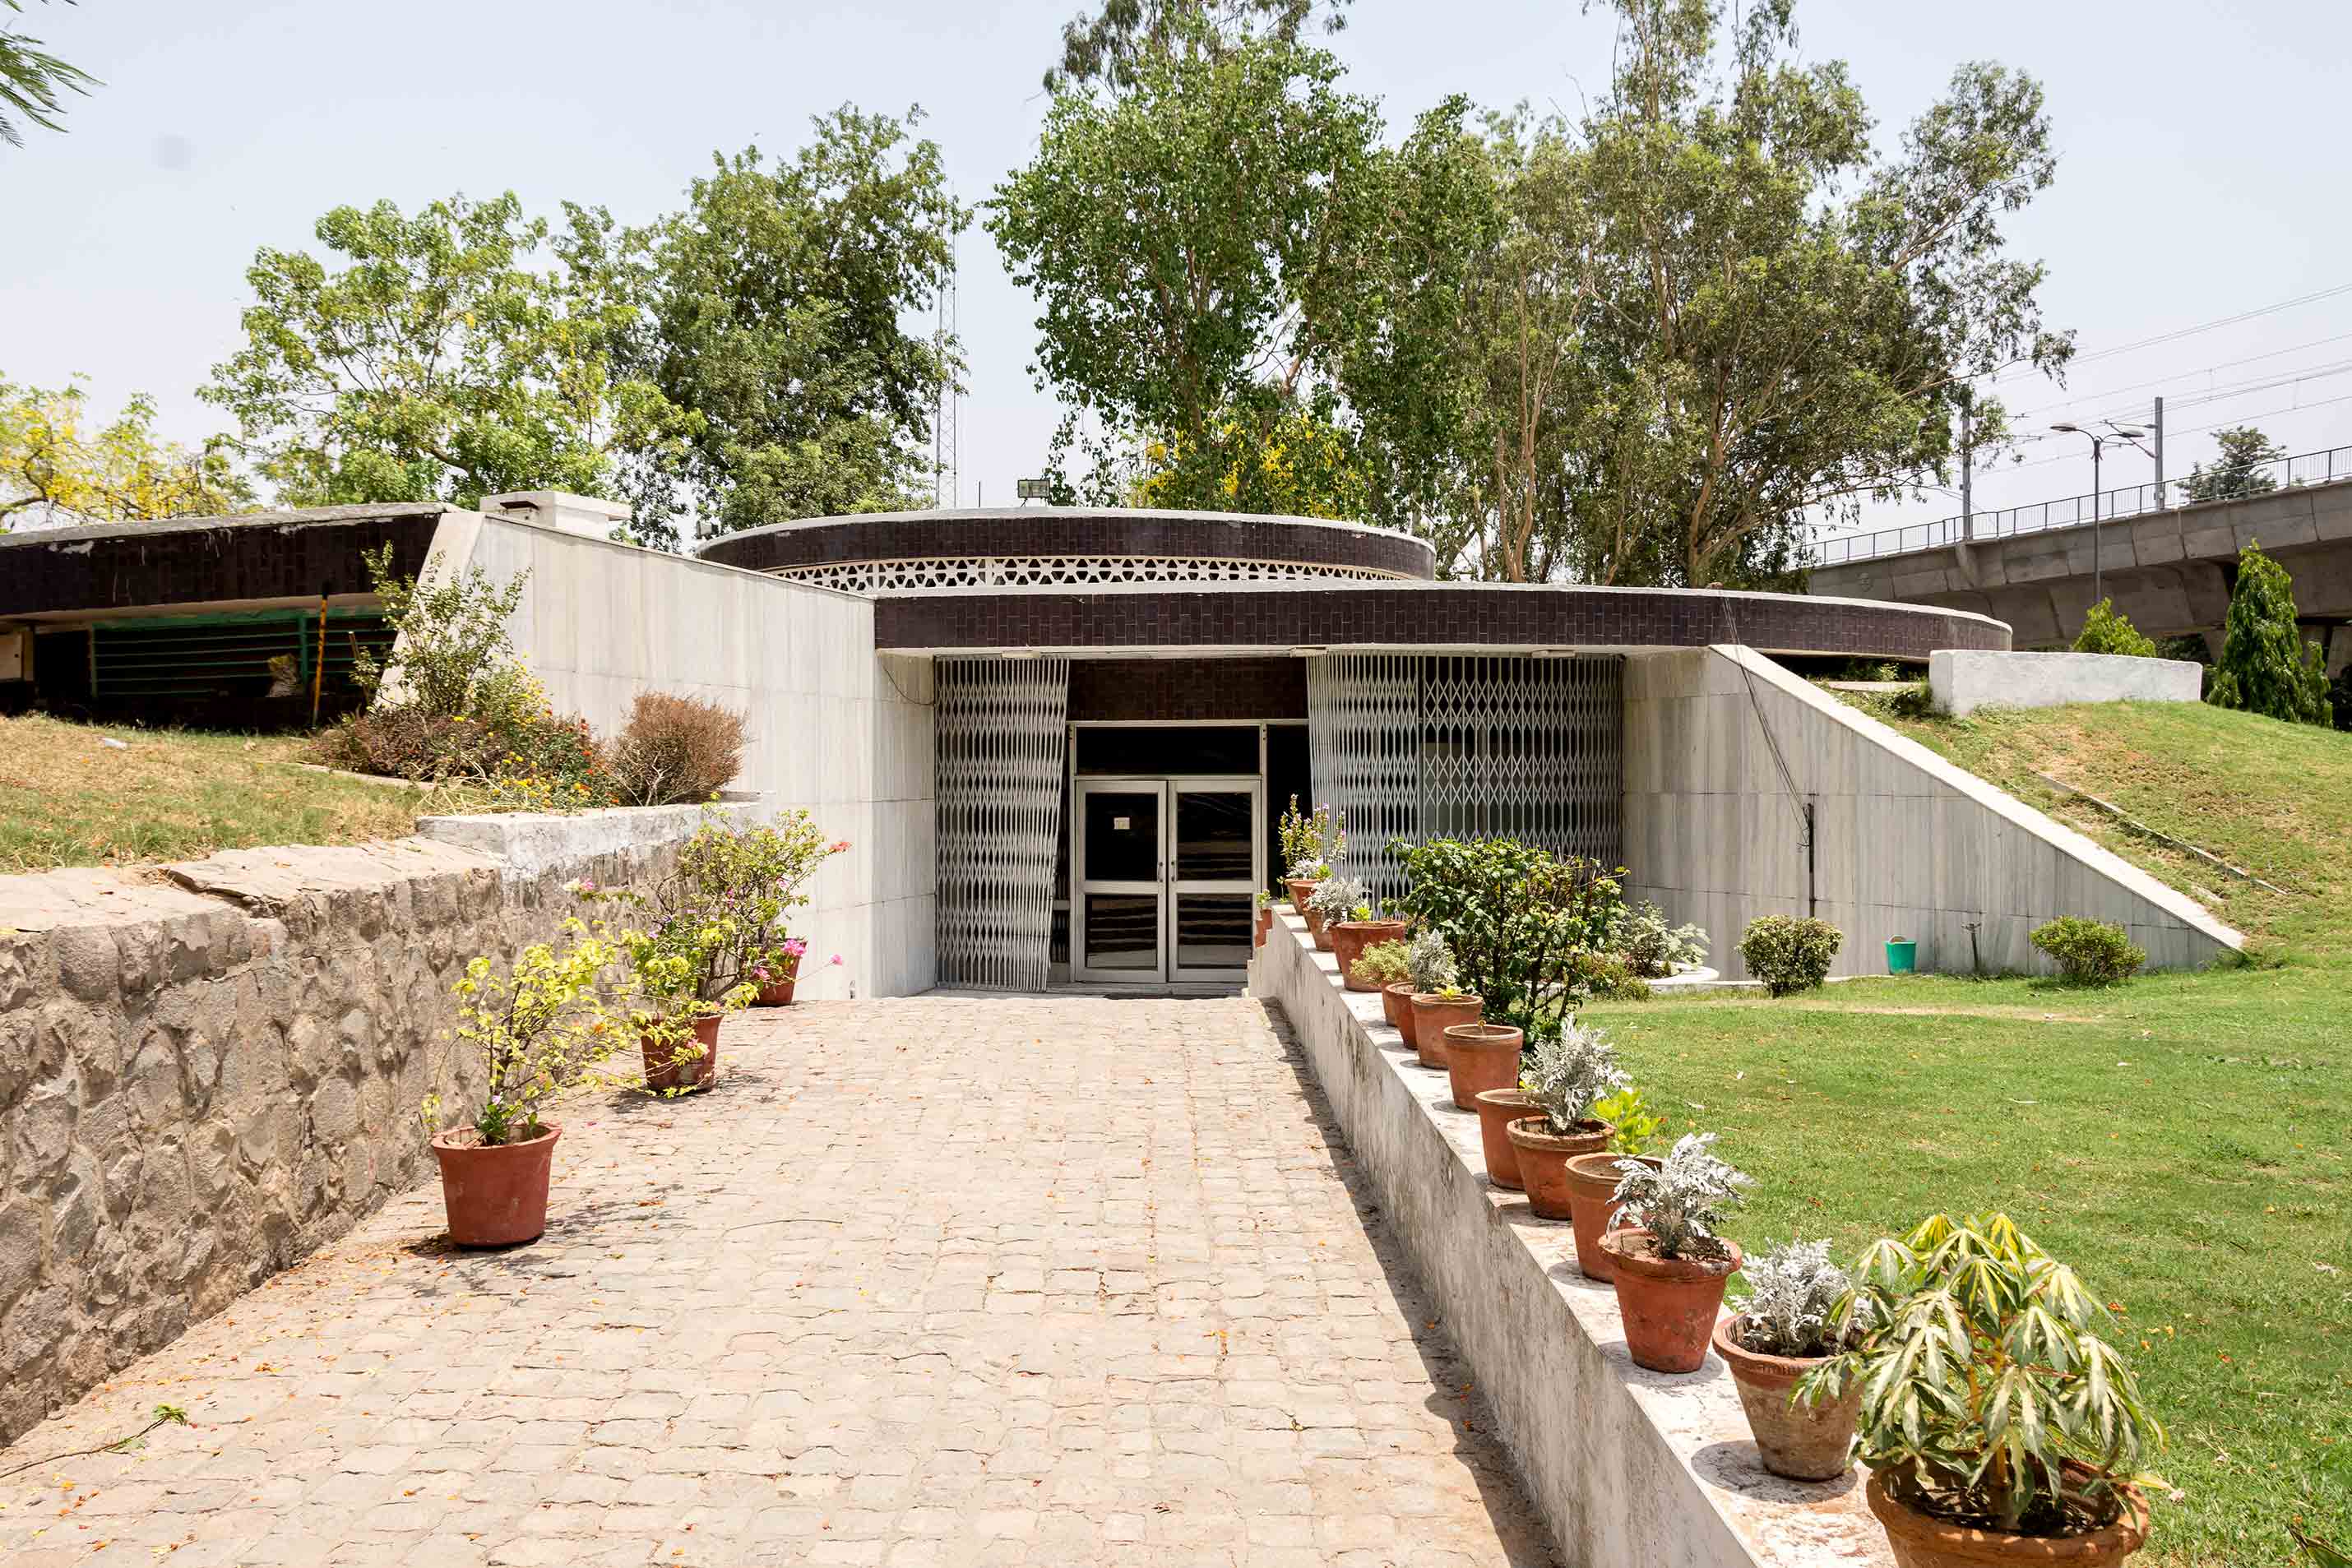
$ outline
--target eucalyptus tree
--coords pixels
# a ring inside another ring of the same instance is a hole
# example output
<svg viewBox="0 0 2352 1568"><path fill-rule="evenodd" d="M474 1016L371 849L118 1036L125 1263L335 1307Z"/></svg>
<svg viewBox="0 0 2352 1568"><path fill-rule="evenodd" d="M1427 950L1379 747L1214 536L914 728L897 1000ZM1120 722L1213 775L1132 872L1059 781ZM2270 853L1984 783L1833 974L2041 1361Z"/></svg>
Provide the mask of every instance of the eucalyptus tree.
<svg viewBox="0 0 2352 1568"><path fill-rule="evenodd" d="M1169 46L1194 19L1207 23L1211 42L1260 36L1295 43L1316 19L1317 0L1103 0L1099 11L1081 14L1063 27L1061 59L1045 73L1044 87L1051 93L1069 86L1098 83L1120 91L1135 84L1138 59ZM1325 0L1320 19L1323 30L1333 34L1344 28L1347 0Z"/></svg>

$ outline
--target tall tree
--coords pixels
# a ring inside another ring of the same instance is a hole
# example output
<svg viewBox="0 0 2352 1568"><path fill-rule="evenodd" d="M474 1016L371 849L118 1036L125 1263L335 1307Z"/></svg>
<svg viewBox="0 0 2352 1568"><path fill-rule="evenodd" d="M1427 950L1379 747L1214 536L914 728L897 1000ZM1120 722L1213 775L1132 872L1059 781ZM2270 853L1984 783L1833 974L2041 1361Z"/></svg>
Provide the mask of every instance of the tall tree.
<svg viewBox="0 0 2352 1568"><path fill-rule="evenodd" d="M1317 0L1104 0L1098 13L1083 14L1064 26L1062 59L1044 74L1044 88L1052 93L1069 86L1099 83L1122 91L1135 84L1137 60L1171 45L1194 19L1205 23L1212 44L1259 35L1296 43L1314 18ZM1344 29L1346 0L1324 0L1322 29L1333 34Z"/></svg>
<svg viewBox="0 0 2352 1568"><path fill-rule="evenodd" d="M20 521L129 523L234 512L252 504L252 487L236 471L219 440L195 450L157 436L153 399L134 393L113 422L93 426L85 389L77 382L51 391L0 380L0 532Z"/></svg>
<svg viewBox="0 0 2352 1568"><path fill-rule="evenodd" d="M257 299L242 316L248 345L218 367L199 395L236 415L247 452L289 505L437 499L472 507L486 494L544 486L600 495L612 489L614 449L641 449L679 423L649 383L615 376L611 350L635 313L578 270L530 265L551 237L546 220L526 219L510 192L480 204L457 196L405 216L390 201L328 212L314 232L336 263L303 251L259 250L247 276Z"/></svg>
<svg viewBox="0 0 2352 1568"><path fill-rule="evenodd" d="M24 145L20 119L51 131L63 130L55 116L62 112L58 94L63 90L86 95L90 86L100 85L89 74L42 50L40 39L7 27L0 27L0 141L16 148ZM23 0L0 0L13 13L23 14Z"/></svg>
<svg viewBox="0 0 2352 1568"><path fill-rule="evenodd" d="M2214 664L2206 700L2221 706L2245 710L2289 722L2329 725L2332 719L2329 684L2322 648L2303 635L2289 572L2252 542L2242 550L2226 619L2223 644Z"/></svg>
<svg viewBox="0 0 2352 1568"><path fill-rule="evenodd" d="M2270 468L2287 455L2284 448L2251 425L2223 429L2217 434L2219 455L2211 467L2199 464L2184 485L2189 501L2197 502L2244 497L2275 491L2280 481Z"/></svg>
<svg viewBox="0 0 2352 1568"><path fill-rule="evenodd" d="M1356 192L1370 173L1381 125L1373 104L1338 90L1339 65L1327 53L1276 37L1226 37L1196 12L1171 19L1170 39L1133 58L1125 92L1066 85L1051 104L1037 155L997 187L986 223L1016 280L1037 294L1044 308L1034 373L1084 417L1146 448L1145 478L1164 504L1244 510L1267 503L1252 483L1268 443L1302 416L1317 419L1317 387L1302 331L1301 287L1351 250L1357 224Z"/></svg>
<svg viewBox="0 0 2352 1568"><path fill-rule="evenodd" d="M1603 300L1589 346L1612 383L1611 426L1592 449L1577 520L1584 570L1600 580L1704 583L1773 577L1812 519L1852 517L1864 498L1893 498L1943 473L1967 381L2021 361L2054 371L2072 351L2068 338L2044 330L2036 295L2044 268L2006 256L2001 222L2052 182L2055 164L2041 87L2030 78L1982 62L1958 68L1948 94L1909 126L1894 158L1873 157L1868 113L1843 63L1795 64L1791 0L1748 4L1724 50L1719 0L1619 0L1622 54L1612 89L1585 125L1601 240ZM1978 428L1999 428L1999 408L1978 401Z"/></svg>
<svg viewBox="0 0 2352 1568"><path fill-rule="evenodd" d="M677 481L695 501L707 534L795 517L911 506L926 492L932 414L940 391L961 372L955 344L908 326L929 314L953 269L954 236L971 219L949 191L939 146L909 136L919 110L902 120L843 108L814 120L814 138L790 159L771 164L756 148L714 161L713 172L692 183L685 210L646 230L614 235L602 213L574 214L574 262L643 308L623 335L622 362L687 421L672 452L635 463L627 486L638 500L641 528L658 507L648 499Z"/></svg>

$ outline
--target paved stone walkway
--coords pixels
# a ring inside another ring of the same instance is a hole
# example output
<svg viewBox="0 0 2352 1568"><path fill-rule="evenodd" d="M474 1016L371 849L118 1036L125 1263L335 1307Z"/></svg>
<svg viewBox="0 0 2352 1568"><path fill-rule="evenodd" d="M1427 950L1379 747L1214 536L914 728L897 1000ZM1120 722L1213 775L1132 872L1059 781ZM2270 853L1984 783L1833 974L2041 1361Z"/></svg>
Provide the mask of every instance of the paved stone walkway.
<svg viewBox="0 0 2352 1568"><path fill-rule="evenodd" d="M1251 1001L936 998L802 1005L730 1021L721 1085L703 1101L586 1100L568 1105L550 1233L530 1249L463 1256L443 1246L438 1187L420 1189L0 1453L0 1470L134 1432L159 1402L184 1407L193 1425L159 1428L138 1453L47 1461L0 1481L0 1564L210 1563L1106 1564L1440 1568L1553 1562L1460 1366L1361 1189L1301 1059Z"/></svg>

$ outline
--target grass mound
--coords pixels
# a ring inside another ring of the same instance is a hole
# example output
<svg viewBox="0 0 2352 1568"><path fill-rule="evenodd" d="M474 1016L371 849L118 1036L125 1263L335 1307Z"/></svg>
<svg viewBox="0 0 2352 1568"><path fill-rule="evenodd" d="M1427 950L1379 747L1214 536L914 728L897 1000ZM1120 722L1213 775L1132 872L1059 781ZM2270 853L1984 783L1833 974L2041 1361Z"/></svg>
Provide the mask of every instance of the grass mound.
<svg viewBox="0 0 2352 1568"><path fill-rule="evenodd" d="M411 832L420 804L415 791L300 769L301 738L85 726L34 716L0 719L0 873L188 859L221 849L278 844L333 844L396 837Z"/></svg>

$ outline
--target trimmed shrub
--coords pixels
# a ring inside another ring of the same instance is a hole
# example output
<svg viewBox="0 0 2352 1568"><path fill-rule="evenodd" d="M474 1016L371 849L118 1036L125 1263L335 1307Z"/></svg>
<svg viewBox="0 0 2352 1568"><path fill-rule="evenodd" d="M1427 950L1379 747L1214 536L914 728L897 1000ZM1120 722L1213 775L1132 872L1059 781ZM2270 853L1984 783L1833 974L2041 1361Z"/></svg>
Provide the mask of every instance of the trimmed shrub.
<svg viewBox="0 0 2352 1568"><path fill-rule="evenodd" d="M1739 956L1754 977L1765 984L1770 995L1777 997L1822 986L1843 943L1843 934L1832 924L1817 919L1769 915L1750 923L1738 946Z"/></svg>
<svg viewBox="0 0 2352 1568"><path fill-rule="evenodd" d="M2130 941L2123 925L2071 916L2053 920L2034 929L2029 936L2032 945L2058 964L2062 977L2067 984L2099 987L2121 984L2146 963L2147 953Z"/></svg>
<svg viewBox="0 0 2352 1568"><path fill-rule="evenodd" d="M1652 994L1648 982L1622 958L1614 955L1582 951L1572 956L1569 963L1572 977L1569 990L1569 1004L1578 1007L1590 1000L1637 1001L1649 999Z"/></svg>
<svg viewBox="0 0 2352 1568"><path fill-rule="evenodd" d="M2076 653L2139 657L2158 657L2156 642L2140 632L2126 617L2113 609L2111 600L2103 599L2091 608L2072 651Z"/></svg>
<svg viewBox="0 0 2352 1568"><path fill-rule="evenodd" d="M1558 856L1512 839L1438 840L1416 845L1397 841L1389 849L1403 864L1409 888L1400 903L1402 913L1438 933L1454 956L1460 987L1482 997L1486 1019L1521 1028L1533 1042L1555 1030L1575 998L1578 954L1614 951L1626 912L1622 881L1596 862Z"/></svg>
<svg viewBox="0 0 2352 1568"><path fill-rule="evenodd" d="M649 691L638 694L625 728L613 746L610 766L616 797L625 804L657 805L707 800L740 775L746 736L744 716L719 705L674 694Z"/></svg>
<svg viewBox="0 0 2352 1568"><path fill-rule="evenodd" d="M2286 721L2326 725L2332 722L2324 654L2301 633L2289 573L2251 542L2241 552L2237 580L2228 612L2223 645L2214 667L2206 699L2219 706L2247 711Z"/></svg>

